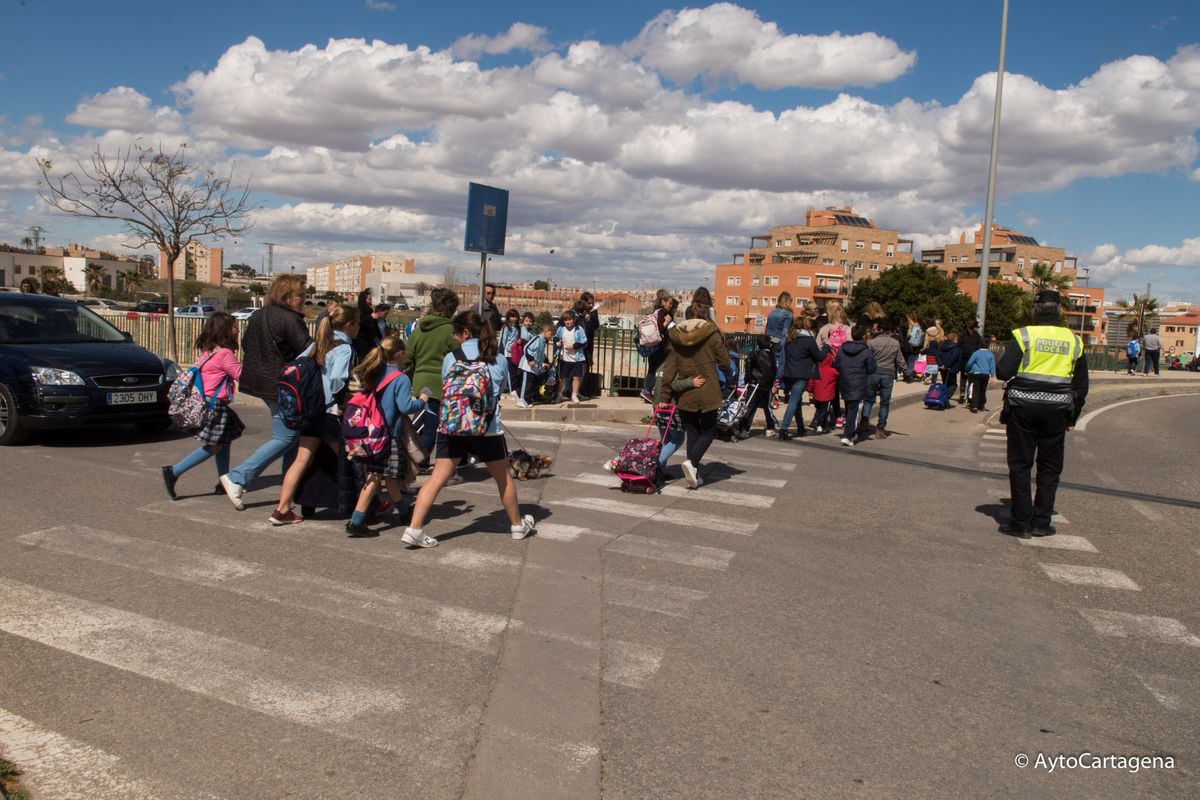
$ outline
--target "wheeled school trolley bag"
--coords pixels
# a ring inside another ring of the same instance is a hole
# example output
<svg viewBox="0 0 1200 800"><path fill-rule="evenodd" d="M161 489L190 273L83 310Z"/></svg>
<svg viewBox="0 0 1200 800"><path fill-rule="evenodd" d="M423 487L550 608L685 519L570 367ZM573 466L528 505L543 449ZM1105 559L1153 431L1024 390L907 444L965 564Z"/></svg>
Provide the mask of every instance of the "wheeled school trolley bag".
<svg viewBox="0 0 1200 800"><path fill-rule="evenodd" d="M621 484L621 491L649 494L658 492L658 458L662 445L670 431L676 409L674 405L661 405L658 410L669 414L661 436L655 438L650 435L656 424L656 414L652 415L645 437L631 439L626 442L617 458L614 471Z"/></svg>
<svg viewBox="0 0 1200 800"><path fill-rule="evenodd" d="M924 404L926 408L943 410L948 407L951 390L947 383L935 382L929 386L924 398Z"/></svg>
<svg viewBox="0 0 1200 800"><path fill-rule="evenodd" d="M722 404L718 412L718 417L716 427L717 433L723 435L730 435L737 429L752 407L752 402L759 388L758 384L748 384L743 387L733 389Z"/></svg>

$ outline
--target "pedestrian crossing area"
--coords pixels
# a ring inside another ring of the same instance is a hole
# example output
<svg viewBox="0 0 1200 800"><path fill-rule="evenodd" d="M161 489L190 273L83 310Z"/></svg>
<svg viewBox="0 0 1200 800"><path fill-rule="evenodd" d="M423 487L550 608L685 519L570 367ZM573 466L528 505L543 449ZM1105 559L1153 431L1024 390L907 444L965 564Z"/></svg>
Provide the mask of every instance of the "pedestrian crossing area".
<svg viewBox="0 0 1200 800"><path fill-rule="evenodd" d="M555 452L554 478L519 484L523 505L540 519L536 534L520 543L509 538L493 483L480 474L444 491L427 532L444 537L440 547L417 551L402 544L397 527L367 541L346 538L340 521L311 520L279 528L266 522L271 492L240 514L217 497L155 499L153 494L130 507L126 524L72 523L12 532L4 546L21 553L23 569L0 571L0 634L34 643L41 653L168 693L182 714L225 706L253 716L266 736L279 726L306 730L310 741L402 755L418 774L463 775L481 729L506 730L510 748L524 747L571 775L599 771L599 744L578 729L551 736L488 704L488 668L499 670L523 648L540 648L571 676L563 691L590 697L596 683L632 692L650 687L670 654L659 638L621 638L571 616L644 615L661 623L620 626L621 633L687 625L696 608L720 593L722 576L736 560L740 541L758 534L756 514L772 510L798 464L797 454L784 452L772 463L728 444L715 446L707 463L719 478L695 492L676 481L654 496L623 494L599 465L620 446L623 432L605 428L590 432L518 433L524 444ZM139 774L120 747L56 730L51 722L0 708L0 750L22 757L31 786L52 797L101 796L182 798L215 797L170 774ZM402 653L403 668L388 669L350 653L329 651L262 633L271 628L354 631ZM438 675L456 661L470 665L469 673L447 684ZM530 602L540 587L556 587L558 603ZM103 585L140 589L111 598ZM573 591L583 578L596 584L581 594ZM87 575L81 583L63 579L63 572ZM499 746L478 744L482 759Z"/></svg>

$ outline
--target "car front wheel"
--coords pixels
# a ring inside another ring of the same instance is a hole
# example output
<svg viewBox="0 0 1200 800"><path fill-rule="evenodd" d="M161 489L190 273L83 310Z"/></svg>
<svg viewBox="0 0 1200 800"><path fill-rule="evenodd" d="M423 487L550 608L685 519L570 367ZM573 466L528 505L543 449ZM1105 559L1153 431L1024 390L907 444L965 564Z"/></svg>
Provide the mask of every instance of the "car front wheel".
<svg viewBox="0 0 1200 800"><path fill-rule="evenodd" d="M14 396L8 386L0 384L0 446L18 445L26 441L29 435L29 429L21 423Z"/></svg>

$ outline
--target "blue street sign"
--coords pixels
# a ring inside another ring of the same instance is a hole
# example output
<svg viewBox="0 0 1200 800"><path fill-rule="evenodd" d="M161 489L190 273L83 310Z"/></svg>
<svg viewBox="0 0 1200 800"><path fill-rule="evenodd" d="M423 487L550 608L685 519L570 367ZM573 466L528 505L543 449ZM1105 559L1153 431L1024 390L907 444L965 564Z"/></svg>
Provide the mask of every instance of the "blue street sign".
<svg viewBox="0 0 1200 800"><path fill-rule="evenodd" d="M464 250L497 255L504 255L509 192L506 190L471 182L469 186Z"/></svg>

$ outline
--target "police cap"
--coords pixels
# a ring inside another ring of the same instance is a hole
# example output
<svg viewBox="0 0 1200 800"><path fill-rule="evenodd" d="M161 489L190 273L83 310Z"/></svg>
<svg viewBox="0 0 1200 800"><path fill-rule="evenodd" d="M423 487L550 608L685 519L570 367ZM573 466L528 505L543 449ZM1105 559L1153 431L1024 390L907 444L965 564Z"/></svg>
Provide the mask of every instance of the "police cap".
<svg viewBox="0 0 1200 800"><path fill-rule="evenodd" d="M1061 297L1059 292L1051 290L1044 290L1037 294L1034 302L1040 304L1057 304L1061 303Z"/></svg>

